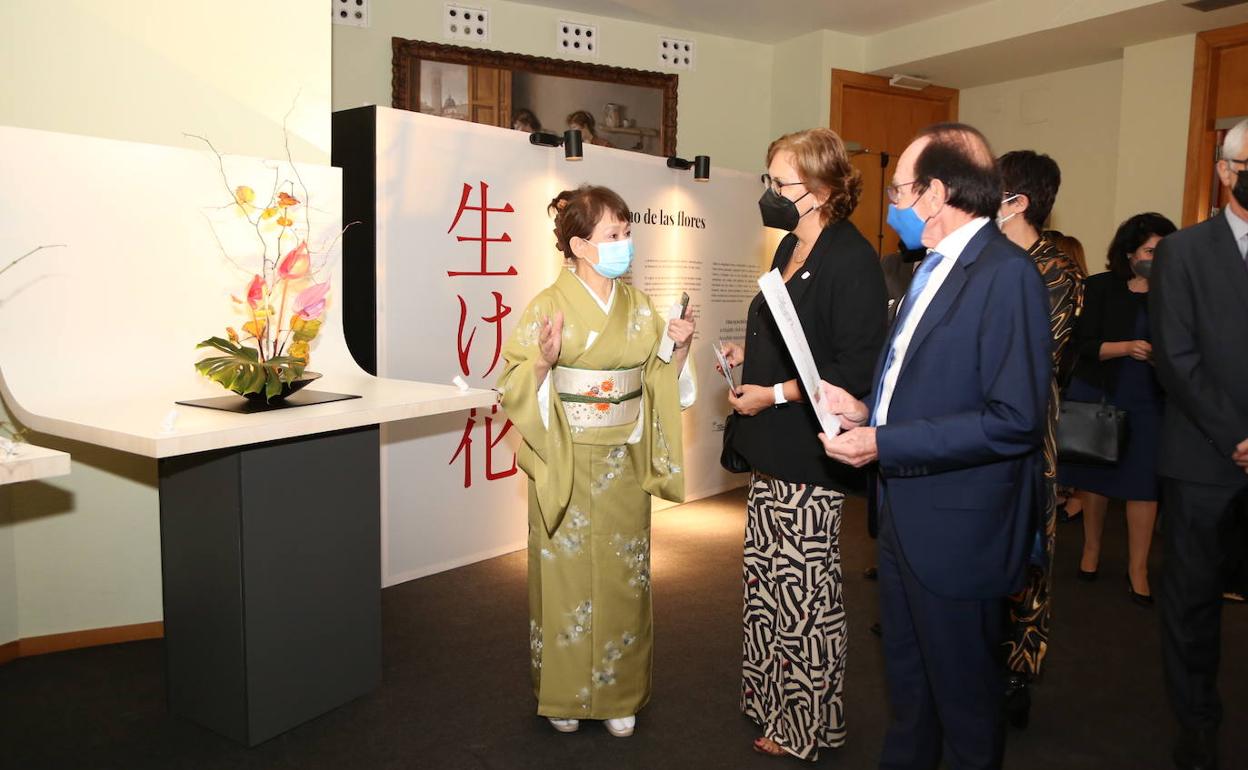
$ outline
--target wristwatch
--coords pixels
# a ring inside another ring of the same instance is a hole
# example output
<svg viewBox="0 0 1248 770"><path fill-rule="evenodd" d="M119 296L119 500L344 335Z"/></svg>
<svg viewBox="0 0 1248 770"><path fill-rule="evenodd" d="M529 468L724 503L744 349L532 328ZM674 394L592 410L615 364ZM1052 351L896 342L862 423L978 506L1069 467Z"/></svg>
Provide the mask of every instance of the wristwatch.
<svg viewBox="0 0 1248 770"><path fill-rule="evenodd" d="M776 383L774 386L774 404L778 406L787 402L787 400L784 394L784 383Z"/></svg>

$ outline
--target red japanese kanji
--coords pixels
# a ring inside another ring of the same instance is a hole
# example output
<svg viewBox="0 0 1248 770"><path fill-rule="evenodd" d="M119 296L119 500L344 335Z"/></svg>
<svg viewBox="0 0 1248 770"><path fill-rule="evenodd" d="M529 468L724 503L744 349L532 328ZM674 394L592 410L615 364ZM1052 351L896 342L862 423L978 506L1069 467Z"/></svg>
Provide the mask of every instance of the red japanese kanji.
<svg viewBox="0 0 1248 770"><path fill-rule="evenodd" d="M480 317L482 321L494 324L495 328L495 343L490 366L482 376L487 376L493 371L500 357L503 334L502 320L511 312L512 308L505 305L501 293L492 291L495 303L495 310L493 315ZM457 295L460 306L460 316L457 340L458 358L462 373L466 376L470 374L469 365L469 356L476 329L475 324L465 342L464 335L467 318L467 304L462 295Z"/></svg>
<svg viewBox="0 0 1248 770"><path fill-rule="evenodd" d="M511 466L505 471L494 471L494 450L513 426L509 418L496 438L493 432L494 415L498 412L498 405L491 407L490 416L484 417L487 445L485 464L485 477L487 481L499 480L513 475L518 471L514 452L512 453ZM464 488L470 488L472 484L472 432L476 422L477 409L471 409L458 447L448 465L455 463L462 453L464 457Z"/></svg>
<svg viewBox="0 0 1248 770"><path fill-rule="evenodd" d="M488 183L480 181L480 206L471 206L467 204L473 187L469 184L464 182L460 203L453 222L447 232L452 233L465 211L480 211L480 233L475 236L456 236L459 242L471 241L480 242L480 271L448 271L448 276L512 276L517 275L516 267L511 266L505 271L490 271L488 267L488 248L490 243L511 243L510 235L504 231L500 237L490 237L488 227L488 213L514 213L511 203L506 203L500 208L491 208L488 204Z"/></svg>

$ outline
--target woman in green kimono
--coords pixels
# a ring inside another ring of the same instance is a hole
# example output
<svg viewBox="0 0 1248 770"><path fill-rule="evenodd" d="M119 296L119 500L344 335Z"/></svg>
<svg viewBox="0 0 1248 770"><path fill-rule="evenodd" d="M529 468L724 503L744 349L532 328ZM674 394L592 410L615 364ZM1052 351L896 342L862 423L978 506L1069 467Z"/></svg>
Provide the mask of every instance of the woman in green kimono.
<svg viewBox="0 0 1248 770"><path fill-rule="evenodd" d="M651 494L679 503L685 494L680 410L693 402L695 386L685 367L694 328L693 320L667 319L643 292L617 279L629 269L632 253L630 209L616 193L604 187L584 186L558 195L548 209L554 213L556 246L572 264L528 305L503 353L507 365L498 383L503 408L524 439L517 460L529 478L528 522L531 674L540 713L560 732L575 732L581 719L602 719L613 736L632 735L636 714L650 697L652 634L649 562ZM667 361L659 353L664 335L676 344Z"/></svg>

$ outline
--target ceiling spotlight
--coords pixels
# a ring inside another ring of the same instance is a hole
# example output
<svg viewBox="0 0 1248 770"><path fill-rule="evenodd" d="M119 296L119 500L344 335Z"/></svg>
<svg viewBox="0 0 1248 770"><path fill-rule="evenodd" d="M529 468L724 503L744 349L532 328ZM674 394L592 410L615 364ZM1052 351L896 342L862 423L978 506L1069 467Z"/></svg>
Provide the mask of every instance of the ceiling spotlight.
<svg viewBox="0 0 1248 770"><path fill-rule="evenodd" d="M698 182L705 182L709 181L710 175L710 157L705 155L697 155L694 160L694 179Z"/></svg>
<svg viewBox="0 0 1248 770"><path fill-rule="evenodd" d="M694 180L700 182L705 182L709 181L710 175L710 160L709 156L703 155L697 155L693 161L674 156L668 157L666 163L669 168L680 170L689 170L691 167L694 171Z"/></svg>
<svg viewBox="0 0 1248 770"><path fill-rule="evenodd" d="M530 143L537 146L554 147L564 146L565 160L581 160L583 156L583 145L581 131L573 129L564 132L562 136L556 134L544 132L534 132L530 134Z"/></svg>
<svg viewBox="0 0 1248 770"><path fill-rule="evenodd" d="M550 147L559 147L562 143L562 138L555 134L537 131L530 134L530 143L536 145Z"/></svg>
<svg viewBox="0 0 1248 770"><path fill-rule="evenodd" d="M576 129L569 129L564 132L563 137L563 142L566 160L575 160L580 161L583 157L583 143L581 130Z"/></svg>

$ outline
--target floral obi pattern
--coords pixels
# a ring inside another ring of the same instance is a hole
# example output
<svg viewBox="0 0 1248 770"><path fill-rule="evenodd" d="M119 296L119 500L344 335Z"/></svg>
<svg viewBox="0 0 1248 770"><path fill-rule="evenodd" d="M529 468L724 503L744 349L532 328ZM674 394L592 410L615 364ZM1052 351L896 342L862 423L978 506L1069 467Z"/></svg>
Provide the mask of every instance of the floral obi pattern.
<svg viewBox="0 0 1248 770"><path fill-rule="evenodd" d="M643 367L617 370L594 370L557 366L553 371L553 384L563 405L570 427L601 428L635 424L640 414L643 373Z"/></svg>

